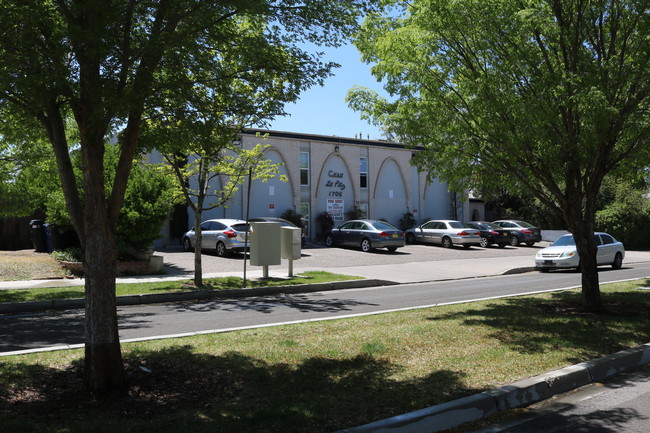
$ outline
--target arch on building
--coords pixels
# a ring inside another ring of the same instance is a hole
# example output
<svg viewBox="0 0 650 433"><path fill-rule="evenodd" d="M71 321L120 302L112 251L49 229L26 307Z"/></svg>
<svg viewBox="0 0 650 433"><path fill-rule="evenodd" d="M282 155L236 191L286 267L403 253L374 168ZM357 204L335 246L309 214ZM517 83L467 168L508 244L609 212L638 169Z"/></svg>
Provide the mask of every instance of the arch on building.
<svg viewBox="0 0 650 433"><path fill-rule="evenodd" d="M315 191L315 207L313 215L315 216L325 211L332 213L336 223L339 223L346 219L346 214L354 209L356 197L355 184L352 180L351 173L348 162L338 152L333 152L325 160L320 170Z"/></svg>
<svg viewBox="0 0 650 433"><path fill-rule="evenodd" d="M283 156L277 149L270 148L265 151L266 158L276 164L280 164L278 175L271 178L264 182L260 180L253 180L251 187L250 210L250 216L267 216L278 217L288 210L295 210L294 195L294 189L291 182L291 176L288 170ZM286 176L288 181L281 181L280 176Z"/></svg>
<svg viewBox="0 0 650 433"><path fill-rule="evenodd" d="M430 182L426 182L425 187L423 190L421 210L421 222L431 219L450 219L450 205L449 190L447 185L437 178Z"/></svg>
<svg viewBox="0 0 650 433"><path fill-rule="evenodd" d="M391 157L389 157L383 160L374 183L373 196L373 206L371 213L372 218L377 219L384 219L393 224L397 225L405 212L409 212L409 193L404 175L397 160Z"/></svg>

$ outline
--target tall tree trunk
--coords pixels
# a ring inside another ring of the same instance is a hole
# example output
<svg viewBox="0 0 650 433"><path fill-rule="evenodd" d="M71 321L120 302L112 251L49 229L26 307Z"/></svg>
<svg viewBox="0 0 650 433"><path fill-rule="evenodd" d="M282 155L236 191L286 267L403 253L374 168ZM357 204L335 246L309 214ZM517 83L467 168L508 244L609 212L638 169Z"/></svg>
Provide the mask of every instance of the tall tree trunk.
<svg viewBox="0 0 650 433"><path fill-rule="evenodd" d="M88 221L92 218L86 218L86 233L88 233L85 249L85 348L85 384L88 390L101 391L120 389L125 386L125 382L119 337L115 293L116 285L115 281L117 260L115 235L107 226L105 218L101 218L101 212L97 212L97 222Z"/></svg>
<svg viewBox="0 0 650 433"><path fill-rule="evenodd" d="M110 217L105 188L104 167L104 131L100 128L79 128L82 132L82 151L84 194L84 230L86 234L84 245L85 301L85 384L87 389L98 392L124 388L125 380L119 340L115 290L116 286L117 252L116 220Z"/></svg>
<svg viewBox="0 0 650 433"><path fill-rule="evenodd" d="M194 220L195 240L194 263L194 285L197 287L201 287L203 285L202 274L202 231L201 227L202 203L194 209Z"/></svg>
<svg viewBox="0 0 650 433"><path fill-rule="evenodd" d="M600 292L598 271L597 268L597 248L594 237L594 233L593 218L590 222L588 219L572 225L572 231L576 245L577 251L580 257L582 292L582 302L584 310L588 312L601 313L605 311Z"/></svg>

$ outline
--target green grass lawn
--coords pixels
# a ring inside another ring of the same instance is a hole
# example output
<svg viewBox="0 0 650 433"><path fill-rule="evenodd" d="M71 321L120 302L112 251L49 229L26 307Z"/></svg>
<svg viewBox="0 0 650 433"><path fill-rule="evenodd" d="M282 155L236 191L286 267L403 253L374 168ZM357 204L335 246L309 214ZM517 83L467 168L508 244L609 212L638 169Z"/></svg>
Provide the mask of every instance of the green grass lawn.
<svg viewBox="0 0 650 433"><path fill-rule="evenodd" d="M6 432L181 432L331 432L452 400L650 341L650 293L636 288L650 285L650 279L602 286L603 296L610 313L602 315L585 314L579 310L580 291L567 291L470 303L332 321L310 323L183 338L123 344L122 349L129 382L127 393L99 398L86 394L80 381L83 350L70 350L0 358L0 424Z"/></svg>
<svg viewBox="0 0 650 433"><path fill-rule="evenodd" d="M116 289L117 296L144 294L154 294L203 290L230 290L243 289L243 279L239 277L222 277L217 278L204 279L204 286L197 288L191 280L170 281L117 284ZM84 287L68 287L4 290L0 290L0 302L17 302L80 298L84 297ZM308 271L292 278L273 278L252 280L248 278L246 286L250 288L259 287L266 287L287 286L303 284L312 284L363 279L359 277L336 274L322 271Z"/></svg>

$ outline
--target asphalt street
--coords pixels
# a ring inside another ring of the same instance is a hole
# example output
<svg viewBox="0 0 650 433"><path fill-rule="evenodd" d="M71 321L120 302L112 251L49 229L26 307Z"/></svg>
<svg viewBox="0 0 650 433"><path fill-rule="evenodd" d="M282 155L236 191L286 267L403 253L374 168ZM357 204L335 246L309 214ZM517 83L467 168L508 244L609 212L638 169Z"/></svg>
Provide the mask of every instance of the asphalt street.
<svg viewBox="0 0 650 433"><path fill-rule="evenodd" d="M221 299L199 302L189 302L122 307L118 309L120 332L122 340L147 339L272 325L277 324L322 320L414 308L429 307L437 305L574 287L580 285L580 273L571 271L543 274L534 272L489 277L384 286L361 289L350 289L297 294L284 294L260 297ZM0 352L9 352L46 347L73 345L83 343L83 310L59 311L0 316ZM650 262L631 264L616 272L604 267L599 274L602 282L639 278L650 275Z"/></svg>

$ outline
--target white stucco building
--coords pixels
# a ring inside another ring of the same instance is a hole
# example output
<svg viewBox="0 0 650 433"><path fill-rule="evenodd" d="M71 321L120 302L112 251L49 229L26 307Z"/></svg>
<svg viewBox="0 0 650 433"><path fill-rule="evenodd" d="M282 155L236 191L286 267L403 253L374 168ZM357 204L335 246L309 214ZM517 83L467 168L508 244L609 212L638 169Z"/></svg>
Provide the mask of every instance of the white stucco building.
<svg viewBox="0 0 650 433"><path fill-rule="evenodd" d="M244 148L251 148L260 143L269 145L265 155L274 162L283 164L280 171L289 181L283 182L278 177L265 182L253 181L250 190L250 205L249 216L279 216L289 209L301 214L307 225L307 236L310 241L319 241L320 230L317 217L323 212L328 212L338 223L348 219L347 214L356 208L364 212L368 218L385 220L397 226L405 213L410 212L418 223L430 219L470 219L469 200L452 207L453 195L449 192L446 184L436 181L428 184L425 173L419 173L410 163L414 150L392 142L254 129L241 134L240 145ZM244 184L240 189L238 196L230 206L203 212L203 220L215 218L245 218L247 214L246 204L249 185ZM179 229L174 233L167 228L167 234L159 241L157 246L178 244ZM193 226L193 212L187 211L187 230ZM257 135L258 131L262 135L268 134L265 140ZM183 226L178 220L176 226Z"/></svg>

